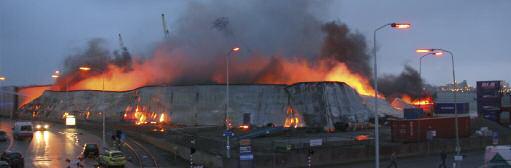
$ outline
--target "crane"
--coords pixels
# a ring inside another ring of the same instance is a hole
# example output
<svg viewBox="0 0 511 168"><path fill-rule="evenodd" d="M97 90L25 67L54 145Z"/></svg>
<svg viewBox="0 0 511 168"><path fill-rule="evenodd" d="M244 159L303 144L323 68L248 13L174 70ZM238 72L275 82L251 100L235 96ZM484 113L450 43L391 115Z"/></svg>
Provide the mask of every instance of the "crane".
<svg viewBox="0 0 511 168"><path fill-rule="evenodd" d="M166 21L165 16L164 14L161 14L162 22L164 36L166 39L169 38L169 32Z"/></svg>
<svg viewBox="0 0 511 168"><path fill-rule="evenodd" d="M123 52L128 52L127 48L124 44L121 33L119 33L118 36L119 44L122 51Z"/></svg>

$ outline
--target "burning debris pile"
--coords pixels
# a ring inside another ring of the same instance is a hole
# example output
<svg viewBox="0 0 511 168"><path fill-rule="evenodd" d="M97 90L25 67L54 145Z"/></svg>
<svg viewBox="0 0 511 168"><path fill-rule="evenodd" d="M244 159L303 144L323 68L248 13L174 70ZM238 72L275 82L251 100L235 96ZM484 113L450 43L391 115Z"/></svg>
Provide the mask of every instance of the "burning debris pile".
<svg viewBox="0 0 511 168"><path fill-rule="evenodd" d="M108 120L120 120L129 121L139 124L170 122L179 125L223 125L225 114L225 85L193 85L191 86L163 86L145 87L131 91L121 92L75 91L69 93L48 91L42 96L28 104L22 109L25 115L33 115L37 117L57 119L66 114L73 114L80 120L99 120L102 112L107 112ZM291 86L283 85L231 85L229 114L234 126L245 124L246 120L253 125L262 126L270 123L290 127L312 126L332 129L335 123L349 123L366 122L369 118L370 112L354 89L343 83L333 82L313 82L309 83L299 83Z"/></svg>

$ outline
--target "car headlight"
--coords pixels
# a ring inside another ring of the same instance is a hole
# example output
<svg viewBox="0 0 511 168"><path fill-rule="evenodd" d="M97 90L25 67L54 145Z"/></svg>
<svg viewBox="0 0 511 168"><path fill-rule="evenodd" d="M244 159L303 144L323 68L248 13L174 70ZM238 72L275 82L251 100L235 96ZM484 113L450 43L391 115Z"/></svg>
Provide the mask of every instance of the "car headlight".
<svg viewBox="0 0 511 168"><path fill-rule="evenodd" d="M48 123L47 125L46 123L44 126L45 129L48 129L49 127Z"/></svg>
<svg viewBox="0 0 511 168"><path fill-rule="evenodd" d="M36 125L36 128L39 129L41 128L41 125Z"/></svg>

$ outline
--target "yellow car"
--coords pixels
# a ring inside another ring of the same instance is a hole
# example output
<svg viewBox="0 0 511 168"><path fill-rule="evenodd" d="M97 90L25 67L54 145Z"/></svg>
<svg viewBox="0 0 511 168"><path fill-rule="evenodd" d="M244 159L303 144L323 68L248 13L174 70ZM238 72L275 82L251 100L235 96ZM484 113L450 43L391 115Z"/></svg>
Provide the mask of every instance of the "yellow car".
<svg viewBox="0 0 511 168"><path fill-rule="evenodd" d="M99 165L106 167L124 167L125 163L126 163L126 159L124 155L121 151L115 150L108 150L104 153L99 155L98 160Z"/></svg>

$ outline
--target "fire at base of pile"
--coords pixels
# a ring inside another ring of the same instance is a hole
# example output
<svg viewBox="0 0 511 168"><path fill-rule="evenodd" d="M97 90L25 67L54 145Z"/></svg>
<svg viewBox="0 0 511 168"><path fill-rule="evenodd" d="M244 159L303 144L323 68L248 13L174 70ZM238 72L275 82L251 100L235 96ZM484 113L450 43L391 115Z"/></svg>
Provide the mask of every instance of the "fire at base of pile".
<svg viewBox="0 0 511 168"><path fill-rule="evenodd" d="M223 126L226 113L226 102L225 85L192 85L188 86L156 86L139 88L131 91L121 92L82 91L63 92L47 91L40 97L20 108L20 115L31 116L38 118L46 118L59 119L65 114L74 114L78 120L100 120L101 112L105 112L107 120L123 120L133 122L137 124L156 123L164 122L179 125L210 125ZM230 85L229 117L234 126L249 124L255 126L263 126L271 123L277 126L296 127L306 126L334 130L335 125L341 123L363 123L368 121L373 114L365 104L372 104L366 98L362 99L356 91L344 83L338 82L308 82L289 85L274 85L264 84L242 85Z"/></svg>

